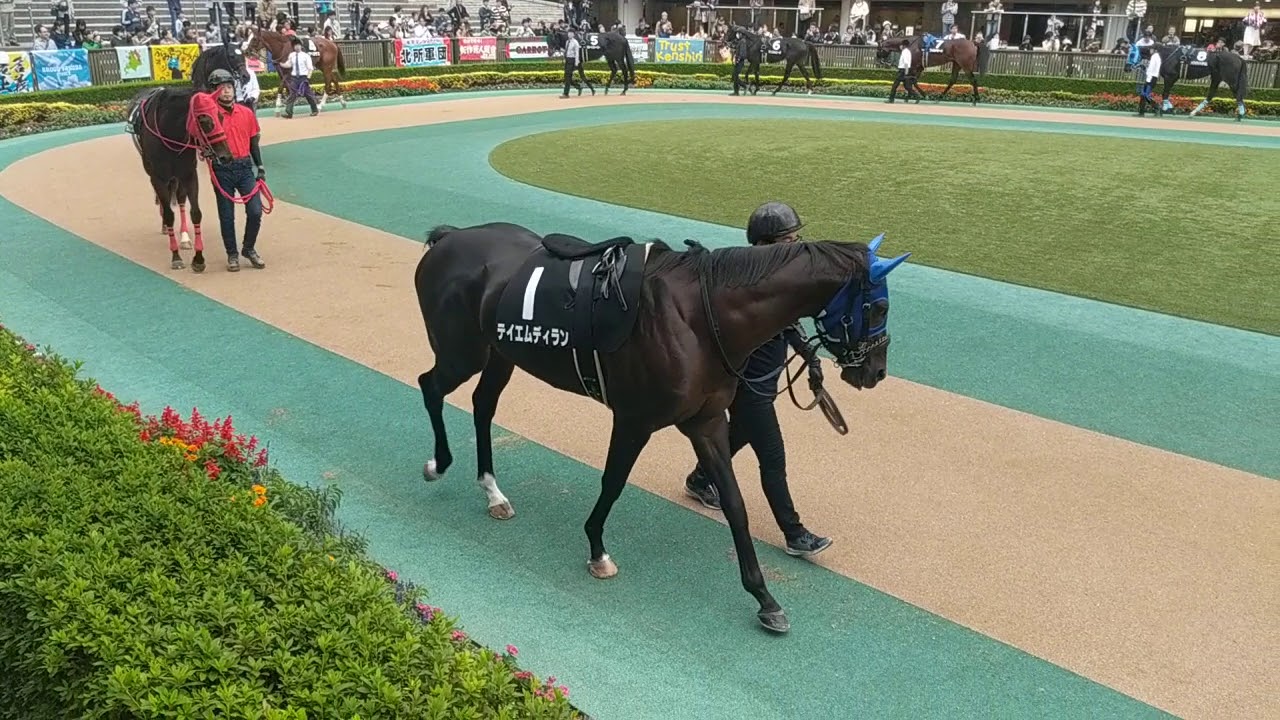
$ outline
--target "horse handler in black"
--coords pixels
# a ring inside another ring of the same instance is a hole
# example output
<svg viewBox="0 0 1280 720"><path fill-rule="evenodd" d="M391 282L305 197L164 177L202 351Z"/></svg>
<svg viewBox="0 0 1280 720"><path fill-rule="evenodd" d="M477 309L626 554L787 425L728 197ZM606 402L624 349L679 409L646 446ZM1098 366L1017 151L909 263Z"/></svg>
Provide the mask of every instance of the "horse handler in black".
<svg viewBox="0 0 1280 720"><path fill-rule="evenodd" d="M265 176L259 144L260 128L255 113L244 105L236 102L234 79L231 73L223 69L215 69L209 75L208 85L212 87L222 111L220 119L233 160L225 163L214 161L212 169L218 187L214 191L222 238L228 257L228 271L237 272L240 268L239 259L242 255L255 268L265 268L265 263L254 249L261 224L262 210L261 196L257 193L245 203L246 222L242 250L237 250L235 219L235 203L222 194L247 196L254 191L258 180L264 180Z"/></svg>
<svg viewBox="0 0 1280 720"><path fill-rule="evenodd" d="M560 98L565 99L569 98L569 90L571 83L577 90L580 97L584 88L573 78L575 69L582 81L591 91L592 95L595 95L594 87L585 74L583 66L584 62L584 54L575 29L570 26L567 30L567 39L564 50L565 63L563 92Z"/></svg>
<svg viewBox="0 0 1280 720"><path fill-rule="evenodd" d="M811 557L831 546L832 539L812 534L801 522L792 502L787 481L785 449L774 403L778 393L778 377L785 373L787 345L791 346L804 357L809 369L809 385L815 392L821 387L823 379L819 356L808 347L798 326L791 326L751 353L742 374L748 382L739 381L736 393L729 409L729 433L731 457L746 445L750 445L758 460L763 489L778 526L786 538L786 552L792 556ZM750 217L747 228L747 240L752 245L796 242L803 224L794 209L781 202L769 202L756 209ZM700 467L696 467L685 482L686 493L711 509L721 509L718 491Z"/></svg>

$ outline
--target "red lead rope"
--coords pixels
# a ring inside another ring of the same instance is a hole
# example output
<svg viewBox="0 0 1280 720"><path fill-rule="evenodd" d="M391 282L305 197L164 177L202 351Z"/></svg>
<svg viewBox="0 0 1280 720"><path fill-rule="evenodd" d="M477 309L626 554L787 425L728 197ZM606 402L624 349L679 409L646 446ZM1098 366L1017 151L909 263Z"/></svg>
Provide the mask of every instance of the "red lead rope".
<svg viewBox="0 0 1280 720"><path fill-rule="evenodd" d="M225 198L236 204L244 205L257 195L262 193L263 214L270 214L274 206L274 197L263 179L257 180L252 191L247 195L236 196L228 193L220 184L215 174L210 150L211 143L197 122L193 124L200 133L199 143L184 143L167 138L154 127L147 117L146 108L147 101L143 100L139 109L145 129L159 140L172 152L181 152L187 149L200 150L205 157L211 181L216 191Z"/></svg>

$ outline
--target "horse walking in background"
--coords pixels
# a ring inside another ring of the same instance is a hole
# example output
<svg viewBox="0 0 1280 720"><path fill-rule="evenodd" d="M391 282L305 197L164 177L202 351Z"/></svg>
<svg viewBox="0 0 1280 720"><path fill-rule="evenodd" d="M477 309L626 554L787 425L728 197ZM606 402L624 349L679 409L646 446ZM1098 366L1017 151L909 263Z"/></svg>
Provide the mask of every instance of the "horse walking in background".
<svg viewBox="0 0 1280 720"><path fill-rule="evenodd" d="M435 227L426 238L429 249L416 267L414 283L435 365L417 378L434 436L434 455L422 470L428 482L440 479L453 463L443 416L444 399L470 378L481 375L472 397L477 457L477 476L493 519L513 518L513 505L499 488L494 473L491 433L497 403L516 366L557 389L595 399L613 411L613 425L599 496L584 526L590 551L587 569L597 579L612 578L618 571L603 542L604 524L652 434L673 425L689 439L699 462L715 483L733 538L743 586L760 603L756 618L769 631L786 632L791 624L765 585L749 530L746 511L730 458L727 412L749 353L803 316L814 317L820 342L834 357L843 381L858 389L872 388L886 376L889 298L886 276L909 255L883 261L874 255L880 243L808 242L708 250L690 240L688 252L677 252L662 242L639 243L623 236L594 244L557 233L543 237L519 225L496 222L467 228Z"/></svg>
<svg viewBox="0 0 1280 720"><path fill-rule="evenodd" d="M597 34L599 46L610 70L610 74L603 93L607 95L615 77L620 74L623 82L623 88L621 95L625 96L629 87L635 83L634 55L630 43L624 35L616 31L609 31Z"/></svg>
<svg viewBox="0 0 1280 720"><path fill-rule="evenodd" d="M951 76L945 88L934 100L939 101L946 96L957 81L962 69L965 73L972 86L972 104L976 106L979 99L978 85L987 64L989 49L985 44L978 44L966 38L945 40L940 47L925 53L922 49L932 46L933 36L906 36L882 38L877 48L876 57L881 64L892 65L890 53L901 49L906 44L912 53L912 73L917 79L925 68L951 63Z"/></svg>
<svg viewBox="0 0 1280 720"><path fill-rule="evenodd" d="M163 232L168 235L172 269L184 269L180 248L189 249L190 243L185 240L186 214L183 204L189 202L194 230L194 254L191 267L197 273L205 270L197 166L197 150L229 162L231 156L219 119L216 101L211 95L188 88L159 87L143 89L131 100L128 110L128 127L159 206ZM182 211L184 243L180 244L174 230L174 201Z"/></svg>
<svg viewBox="0 0 1280 720"><path fill-rule="evenodd" d="M816 45L801 39L776 37L765 39L742 26L731 25L727 31L726 42L745 51L743 56L748 64L747 76L755 75L753 96L758 91L760 84L759 68L762 61L773 63L785 61L784 74L778 86L773 90L772 95L776 95L788 82L793 69L798 68L804 77L806 93L813 94L813 85L809 73L811 67L814 80L822 80L821 64ZM734 83L734 95L739 89L738 66L735 62ZM745 81L740 87L746 88Z"/></svg>
<svg viewBox="0 0 1280 720"><path fill-rule="evenodd" d="M322 111L331 92L345 110L347 103L339 79L346 74L345 61L340 46L324 37L314 36L310 40L314 43L319 57L315 65L322 73L324 80L323 93L317 104ZM285 91L289 87L287 80L290 74L289 69L281 66L291 53L291 37L269 30L257 28L252 31L245 53L256 55L266 51L274 62L280 81L281 90ZM277 92L275 104L275 115L280 116L284 105L283 92Z"/></svg>
<svg viewBox="0 0 1280 720"><path fill-rule="evenodd" d="M1160 77L1163 81L1161 111L1167 112L1173 109L1169 99L1172 89L1185 70L1185 79L1194 80L1209 76L1207 96L1189 115L1194 116L1201 112L1213 99L1221 82L1225 82L1234 94L1237 107L1236 121L1242 121L1246 113L1245 100L1249 87L1246 60L1236 53L1224 48L1211 52L1204 48L1185 45L1173 46L1160 44L1153 46L1153 52L1160 52L1161 59Z"/></svg>

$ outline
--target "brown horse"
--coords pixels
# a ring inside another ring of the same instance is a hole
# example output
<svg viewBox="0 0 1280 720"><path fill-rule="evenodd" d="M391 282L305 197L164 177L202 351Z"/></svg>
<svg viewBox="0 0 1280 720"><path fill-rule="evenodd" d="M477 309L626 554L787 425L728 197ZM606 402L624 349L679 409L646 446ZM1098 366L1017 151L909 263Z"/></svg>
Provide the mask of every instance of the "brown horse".
<svg viewBox="0 0 1280 720"><path fill-rule="evenodd" d="M491 432L498 400L516 367L560 390L590 397L613 410L612 432L598 499L584 526L589 544L588 573L599 580L614 577L619 569L604 548L603 533L608 513L620 496L637 459L654 433L672 425L690 440L698 460L719 491L723 512L731 530L744 588L759 602L758 620L768 631L785 632L791 627L781 607L766 588L748 526L746 510L731 463L727 413L749 353L804 316L814 317L820 341L842 369L840 378L857 389L872 388L886 376L889 300L887 274L907 258L880 259L874 254L881 242L804 242L708 250L689 240L690 251L679 253L660 241L642 243L623 237L592 244L567 235L542 236L515 224L497 222L461 229L441 225L430 232L413 280L436 365L418 379L435 440L434 456L422 470L427 481L439 480L453 463L443 416L444 398L477 374L481 375L472 397L477 456L477 482L486 495L489 515L501 521L515 516L512 504L499 488L494 473Z"/></svg>
<svg viewBox="0 0 1280 720"><path fill-rule="evenodd" d="M340 47L335 43L323 37L315 36L311 39L318 51L319 59L316 65L324 77L323 94L319 101L319 109L323 109L331 92L345 109L347 105L339 80L345 73L345 61ZM282 91L288 91L287 79L291 71L281 65L292 52L291 37L280 33L259 28L252 31L245 54L260 54L265 50L269 53L281 80ZM284 103L281 92L276 95L275 114L281 116Z"/></svg>
<svg viewBox="0 0 1280 720"><path fill-rule="evenodd" d="M912 66L911 71L917 78L925 67L939 66L951 63L952 68L951 77L944 90L935 100L941 101L957 81L961 69L965 71L972 87L972 104L976 105L979 99L978 84L986 66L986 55L990 52L986 45L977 44L967 39L945 40L940 49L933 50L926 55L922 50L923 45L921 36L906 36L902 37L883 38L877 50L877 59L883 63L887 61L890 51L898 51L905 45L910 45L912 56Z"/></svg>

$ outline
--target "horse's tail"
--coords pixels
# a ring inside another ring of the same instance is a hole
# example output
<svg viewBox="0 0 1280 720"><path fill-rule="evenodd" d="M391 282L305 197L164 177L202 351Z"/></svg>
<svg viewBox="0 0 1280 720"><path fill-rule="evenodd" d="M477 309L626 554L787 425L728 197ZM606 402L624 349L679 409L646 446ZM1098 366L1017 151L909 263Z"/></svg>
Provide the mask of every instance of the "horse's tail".
<svg viewBox="0 0 1280 720"><path fill-rule="evenodd" d="M977 51L977 72L978 78L982 78L987 70L989 63L991 50L985 42L975 44Z"/></svg>
<svg viewBox="0 0 1280 720"><path fill-rule="evenodd" d="M429 249L451 232L455 231L459 228L449 225L438 225L430 230L427 235L425 244Z"/></svg>
<svg viewBox="0 0 1280 720"><path fill-rule="evenodd" d="M333 42L336 52L337 68L339 77L345 79L345 75L346 69L344 55L341 47L335 42Z"/></svg>
<svg viewBox="0 0 1280 720"><path fill-rule="evenodd" d="M806 43L808 48L809 58L811 62L812 68L816 79L822 79L821 65L816 44Z"/></svg>
<svg viewBox="0 0 1280 720"><path fill-rule="evenodd" d="M625 71L626 71L628 82L635 83L635 63L632 48L630 42L624 37L623 41L624 55L623 53Z"/></svg>
<svg viewBox="0 0 1280 720"><path fill-rule="evenodd" d="M1236 79L1236 99L1238 104L1244 103L1246 97L1249 91L1249 83L1247 69L1247 62L1243 58L1239 58L1240 64Z"/></svg>

